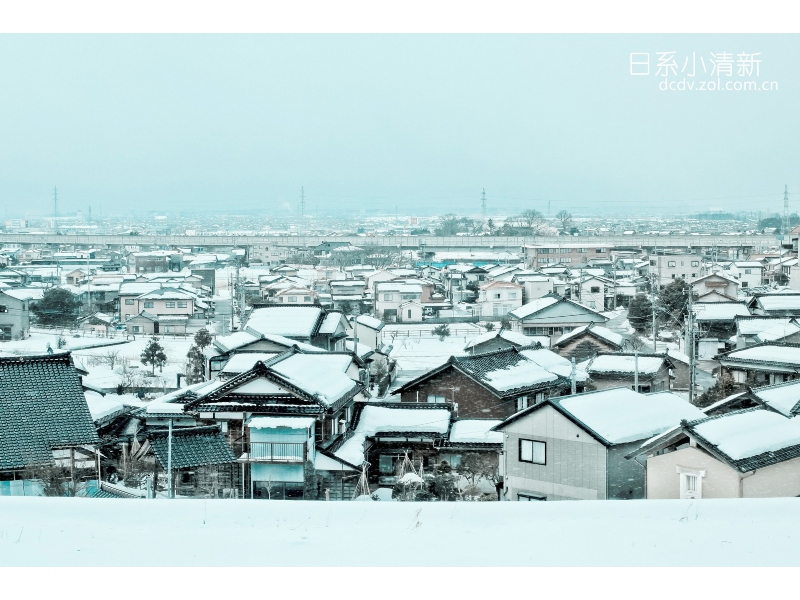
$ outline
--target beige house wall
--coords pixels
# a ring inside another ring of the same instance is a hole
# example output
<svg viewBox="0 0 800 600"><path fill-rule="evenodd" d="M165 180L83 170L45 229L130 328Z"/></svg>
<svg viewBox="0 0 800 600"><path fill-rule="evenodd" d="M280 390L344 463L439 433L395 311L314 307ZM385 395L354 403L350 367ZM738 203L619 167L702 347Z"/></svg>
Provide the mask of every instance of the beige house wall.
<svg viewBox="0 0 800 600"><path fill-rule="evenodd" d="M710 455L704 451L693 447L687 447L676 451L657 456L647 457L647 499L680 499L680 475L677 469L679 467L689 470L705 471L705 475L702 479L702 498L735 498L740 497L740 478L738 472Z"/></svg>
<svg viewBox="0 0 800 600"><path fill-rule="evenodd" d="M546 406L523 417L507 426L504 431L505 499L516 501L519 493L546 496L547 500L580 499L606 499L606 448L552 407ZM546 465L539 465L519 461L519 442L520 438L546 442Z"/></svg>
<svg viewBox="0 0 800 600"><path fill-rule="evenodd" d="M777 497L791 497L800 496L800 457L757 470L752 476L746 477L743 481L743 497L752 498Z"/></svg>

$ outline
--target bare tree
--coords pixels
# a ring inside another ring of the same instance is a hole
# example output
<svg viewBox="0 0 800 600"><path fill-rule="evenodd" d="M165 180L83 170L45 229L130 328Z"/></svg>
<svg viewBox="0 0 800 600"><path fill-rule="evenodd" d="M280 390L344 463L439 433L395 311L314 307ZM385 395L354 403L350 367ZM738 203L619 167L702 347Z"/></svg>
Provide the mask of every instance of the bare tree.
<svg viewBox="0 0 800 600"><path fill-rule="evenodd" d="M527 229L532 233L537 233L541 228L543 220L543 215L538 210L530 209L523 212L520 216L521 220L525 227Z"/></svg>
<svg viewBox="0 0 800 600"><path fill-rule="evenodd" d="M114 350L110 349L100 355L100 359L102 364L107 364L109 368L113 370L120 359L121 354L119 350Z"/></svg>
<svg viewBox="0 0 800 600"><path fill-rule="evenodd" d="M565 210L561 210L554 216L561 224L560 230L564 231L568 231L572 224L572 214Z"/></svg>

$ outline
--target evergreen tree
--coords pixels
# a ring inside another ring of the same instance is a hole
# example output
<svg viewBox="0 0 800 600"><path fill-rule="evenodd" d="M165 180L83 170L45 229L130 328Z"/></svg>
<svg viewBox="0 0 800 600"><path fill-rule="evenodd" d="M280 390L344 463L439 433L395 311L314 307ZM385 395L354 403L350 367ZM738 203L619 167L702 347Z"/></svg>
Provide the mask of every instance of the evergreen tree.
<svg viewBox="0 0 800 600"><path fill-rule="evenodd" d="M186 378L189 385L203 381L205 378L205 357L201 349L197 344L193 344L188 351L187 355Z"/></svg>
<svg viewBox="0 0 800 600"><path fill-rule="evenodd" d="M684 279L677 279L663 288L659 295L659 302L665 313L670 316L676 322L680 324L684 323L685 317L686 309L691 291L691 286Z"/></svg>
<svg viewBox="0 0 800 600"><path fill-rule="evenodd" d="M72 326L77 322L79 308L81 304L70 291L62 288L55 287L45 291L41 300L31 305L30 309L36 317L39 324L45 326Z"/></svg>
<svg viewBox="0 0 800 600"><path fill-rule="evenodd" d="M153 376L155 373L155 368L158 367L163 373L163 367L167 361L167 357L164 351L164 349L159 342L159 338L153 335L140 356L141 364L151 365Z"/></svg>
<svg viewBox="0 0 800 600"><path fill-rule="evenodd" d="M644 332L651 323L653 310L652 302L644 294L639 294L630 301L628 309L628 320L630 324L637 332Z"/></svg>
<svg viewBox="0 0 800 600"><path fill-rule="evenodd" d="M195 344L201 351L207 347L210 346L214 339L206 328L203 328L195 334L194 339Z"/></svg>

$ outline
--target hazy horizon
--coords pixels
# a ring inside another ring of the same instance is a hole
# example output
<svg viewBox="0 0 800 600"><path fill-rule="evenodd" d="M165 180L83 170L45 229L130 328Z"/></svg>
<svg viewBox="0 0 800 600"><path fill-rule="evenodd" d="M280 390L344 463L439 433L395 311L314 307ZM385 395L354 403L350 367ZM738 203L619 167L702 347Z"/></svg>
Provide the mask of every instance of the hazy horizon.
<svg viewBox="0 0 800 600"><path fill-rule="evenodd" d="M7 216L52 215L52 186L58 185L60 214L89 209L109 215L129 212L256 211L279 216L297 212L301 185L305 189L307 214L380 209L401 214L480 214L480 190L485 188L490 216L533 208L553 214L563 208L577 214L670 214L708 210L781 212L784 184L789 184L791 212L798 212L797 152L793 142L800 127L800 88L795 66L800 54L799 35L1 35L0 62L5 81L0 132L0 200ZM760 52L760 80L778 81L778 91L660 92L657 78L630 75L629 54L669 50L683 56L708 57L710 52Z"/></svg>

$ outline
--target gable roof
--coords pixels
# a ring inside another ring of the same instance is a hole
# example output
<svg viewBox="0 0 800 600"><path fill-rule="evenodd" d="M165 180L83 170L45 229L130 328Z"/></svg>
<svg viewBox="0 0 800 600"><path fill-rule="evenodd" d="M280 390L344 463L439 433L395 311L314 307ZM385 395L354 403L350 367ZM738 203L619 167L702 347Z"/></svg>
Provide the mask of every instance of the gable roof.
<svg viewBox="0 0 800 600"><path fill-rule="evenodd" d="M511 397L530 391L554 387L565 387L569 385L568 379L544 368L524 355L516 348L506 348L490 352L463 356L451 356L446 363L416 378L393 391L392 394L399 394L412 388L424 381L441 373L447 369L454 368L500 398Z"/></svg>
<svg viewBox="0 0 800 600"><path fill-rule="evenodd" d="M733 321L738 317L751 315L749 311L744 303L732 302L713 302L709 303L697 303L693 304L693 312L695 316L695 320L699 322L718 321Z"/></svg>
<svg viewBox="0 0 800 600"><path fill-rule="evenodd" d="M682 419L703 417L703 413L699 409L673 393L666 392L644 395L625 387L620 387L557 398L551 397L508 418L493 429L501 430L514 421L546 406L551 406L604 445L608 446L644 440L661 433L680 423Z"/></svg>
<svg viewBox="0 0 800 600"><path fill-rule="evenodd" d="M283 305L270 305L272 306L255 309L251 314L246 325L246 332L254 334L275 334L290 337L296 337L309 338L315 335L325 314L324 309L317 305L303 305L299 306Z"/></svg>
<svg viewBox="0 0 800 600"><path fill-rule="evenodd" d="M69 352L49 355L0 358L0 470L22 468L33 465L52 462L52 449L96 443L99 439L84 394L80 378Z"/></svg>
<svg viewBox="0 0 800 600"><path fill-rule="evenodd" d="M609 353L601 352L587 362L585 369L590 375L599 376L597 375L610 376L615 375L632 376L637 369L640 376L655 375L665 364L671 368L675 366L666 354L647 354L641 353L637 355L633 353Z"/></svg>
<svg viewBox="0 0 800 600"><path fill-rule="evenodd" d="M699 445L716 457L742 473L795 458L800 457L800 421L760 407L756 407L682 423L682 430L696 439Z"/></svg>
<svg viewBox="0 0 800 600"><path fill-rule="evenodd" d="M465 345L464 350L466 351L482 344L496 339L500 339L505 341L512 345L519 347L525 347L533 345L537 343L536 339L517 332L504 329L492 331L482 334L471 340Z"/></svg>
<svg viewBox="0 0 800 600"><path fill-rule="evenodd" d="M795 368L800 367L800 344L794 344L765 342L741 349L720 353L715 358L720 361L733 361L744 364L763 365L789 365Z"/></svg>
<svg viewBox="0 0 800 600"><path fill-rule="evenodd" d="M751 388L750 391L754 397L762 402L768 407L784 415L789 416L795 415L800 409L800 380L794 380L773 385Z"/></svg>
<svg viewBox="0 0 800 600"><path fill-rule="evenodd" d="M604 321L609 320L599 312L575 301L559 296L551 295L547 295L523 305L508 313L509 316L518 319L524 319L530 316L543 311L551 307L561 303L566 303L578 309L578 314L592 314L600 317Z"/></svg>
<svg viewBox="0 0 800 600"><path fill-rule="evenodd" d="M601 341L621 348L624 344L624 339L622 335L616 333L605 327L599 326L594 323L576 328L570 332L566 333L559 338L552 346L557 347L563 345L575 338L585 334L595 338Z"/></svg>

